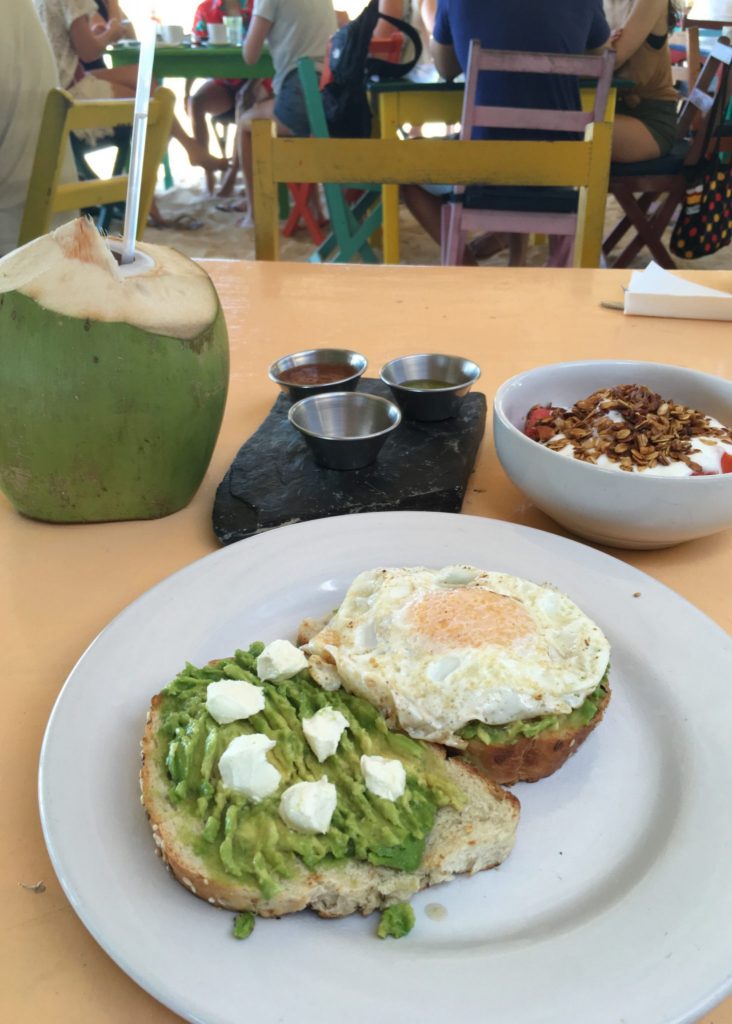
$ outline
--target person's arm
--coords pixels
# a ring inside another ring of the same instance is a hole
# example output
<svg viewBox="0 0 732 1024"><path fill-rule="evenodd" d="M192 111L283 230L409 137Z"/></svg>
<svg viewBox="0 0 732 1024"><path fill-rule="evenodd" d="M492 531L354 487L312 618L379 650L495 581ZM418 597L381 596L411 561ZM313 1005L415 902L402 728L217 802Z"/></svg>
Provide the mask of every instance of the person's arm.
<svg viewBox="0 0 732 1024"><path fill-rule="evenodd" d="M379 0L378 8L379 12L400 19L404 20L404 4L403 0ZM381 18L377 21L373 36L375 38L389 38L397 29L389 22Z"/></svg>
<svg viewBox="0 0 732 1024"><path fill-rule="evenodd" d="M259 59L261 55L264 43L272 28L273 22L259 15L254 15L251 20L243 45L242 51L244 62L249 65L254 65Z"/></svg>
<svg viewBox="0 0 732 1024"><path fill-rule="evenodd" d="M434 30L437 10L437 0L420 0L419 10L423 22L429 33L432 34Z"/></svg>
<svg viewBox="0 0 732 1024"><path fill-rule="evenodd" d="M450 80L454 78L464 70L460 64L455 51L449 14L448 5L444 3L437 3L435 20L430 41L430 49L438 72L445 79Z"/></svg>
<svg viewBox="0 0 732 1024"><path fill-rule="evenodd" d="M620 33L614 33L610 43L616 52L616 67L622 66L642 45L647 37L658 23L664 21L668 5L666 0L635 0L629 16Z"/></svg>
<svg viewBox="0 0 732 1024"><path fill-rule="evenodd" d="M446 80L450 80L462 73L462 69L452 45L439 43L433 37L430 41L430 49L437 69L440 75Z"/></svg>
<svg viewBox="0 0 732 1024"><path fill-rule="evenodd" d="M72 45L80 60L87 62L95 60L102 55L108 45L123 37L124 28L117 19L110 19L103 31L93 32L89 17L85 15L74 20L69 30Z"/></svg>
<svg viewBox="0 0 732 1024"><path fill-rule="evenodd" d="M124 34L122 38L132 39L136 38L134 27L128 17L120 6L119 0L107 0L107 5L108 17L111 19L117 19L122 25Z"/></svg>

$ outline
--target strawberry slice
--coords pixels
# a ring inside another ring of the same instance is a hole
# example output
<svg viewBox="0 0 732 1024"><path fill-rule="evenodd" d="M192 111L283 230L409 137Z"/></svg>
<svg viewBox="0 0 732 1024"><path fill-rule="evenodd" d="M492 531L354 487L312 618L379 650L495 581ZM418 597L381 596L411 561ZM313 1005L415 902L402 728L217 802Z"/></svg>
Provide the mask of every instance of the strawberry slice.
<svg viewBox="0 0 732 1024"><path fill-rule="evenodd" d="M721 457L720 472L712 471L695 472L690 475L694 476L701 476L716 475L732 473L732 453L724 452Z"/></svg>
<svg viewBox="0 0 732 1024"><path fill-rule="evenodd" d="M551 416L553 411L551 406L534 405L529 411L526 418L524 430L525 435L535 441L539 441L540 437L536 429L538 422Z"/></svg>

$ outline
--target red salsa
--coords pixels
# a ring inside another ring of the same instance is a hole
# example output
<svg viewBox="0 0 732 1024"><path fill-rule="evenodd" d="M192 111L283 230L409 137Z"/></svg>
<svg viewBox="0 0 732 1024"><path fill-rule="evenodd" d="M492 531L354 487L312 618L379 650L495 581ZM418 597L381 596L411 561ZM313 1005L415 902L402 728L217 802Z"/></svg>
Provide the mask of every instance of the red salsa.
<svg viewBox="0 0 732 1024"><path fill-rule="evenodd" d="M278 376L281 382L289 385L304 386L311 386L328 384L338 382L354 375L354 368L346 364L316 363L311 363L292 367L281 372Z"/></svg>

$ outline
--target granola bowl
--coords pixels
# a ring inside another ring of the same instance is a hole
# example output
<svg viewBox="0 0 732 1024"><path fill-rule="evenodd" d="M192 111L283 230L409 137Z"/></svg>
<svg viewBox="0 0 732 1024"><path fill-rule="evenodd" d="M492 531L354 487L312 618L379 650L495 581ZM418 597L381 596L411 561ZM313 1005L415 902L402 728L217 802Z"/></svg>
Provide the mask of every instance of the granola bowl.
<svg viewBox="0 0 732 1024"><path fill-rule="evenodd" d="M623 385L642 385L671 403L671 413L684 420L677 406L686 406L718 421L726 427L732 426L732 381L683 367L636 361L587 361L541 366L507 380L495 393L493 419L494 439L499 460L508 477L539 508L564 527L589 541L614 547L638 549L661 548L718 532L732 525L732 473L695 476L667 476L650 474L645 470L621 471L618 466L605 468L601 457L598 464L555 451L524 434L527 413L535 406L572 407L595 392ZM656 428L657 412L669 413L659 405L650 432L659 438L658 444L645 435L642 453L636 440L636 455L653 463L668 450L667 434ZM604 441L605 430L617 430L625 425L616 423L599 431Z"/></svg>

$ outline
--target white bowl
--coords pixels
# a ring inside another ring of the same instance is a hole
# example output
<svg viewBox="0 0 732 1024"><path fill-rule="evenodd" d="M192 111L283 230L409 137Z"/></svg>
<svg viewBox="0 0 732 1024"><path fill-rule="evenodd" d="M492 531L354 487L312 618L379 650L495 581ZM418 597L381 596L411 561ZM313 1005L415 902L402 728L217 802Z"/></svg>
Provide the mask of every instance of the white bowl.
<svg viewBox="0 0 732 1024"><path fill-rule="evenodd" d="M667 398L699 410L726 425L732 424L732 381L682 367L634 361L584 361L543 366L515 376L499 387L494 400L494 438L499 460L510 479L533 503L563 526L582 537L604 545L638 549L660 548L714 533L732 525L732 474L681 478L650 477L640 473L611 471L561 455L523 435L523 428L528 410L537 403L568 407L602 387L633 383L644 385Z"/></svg>

